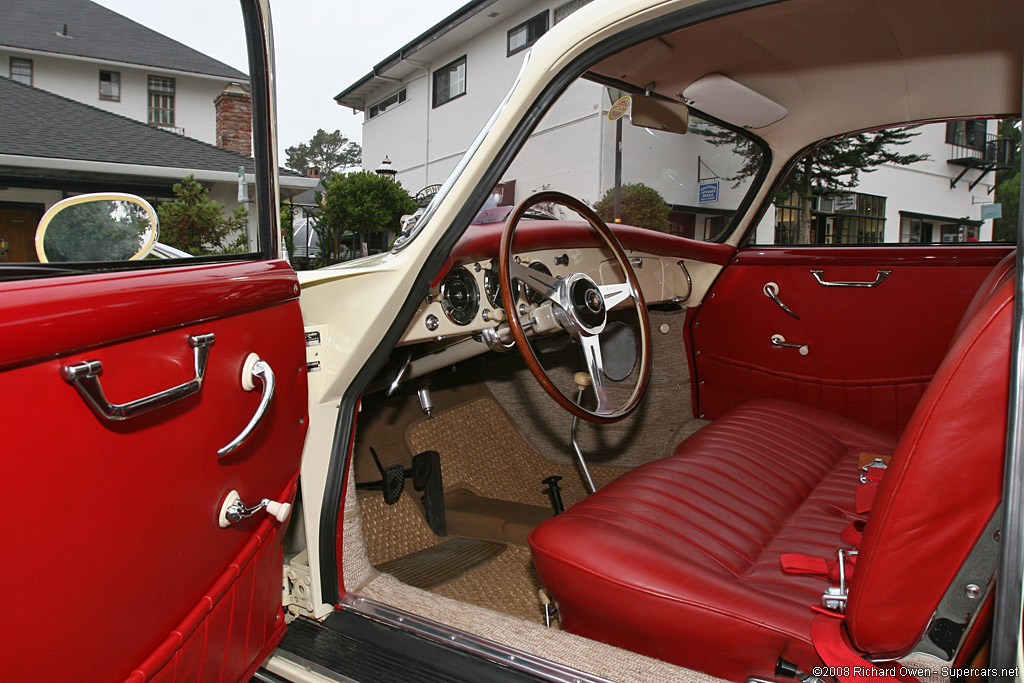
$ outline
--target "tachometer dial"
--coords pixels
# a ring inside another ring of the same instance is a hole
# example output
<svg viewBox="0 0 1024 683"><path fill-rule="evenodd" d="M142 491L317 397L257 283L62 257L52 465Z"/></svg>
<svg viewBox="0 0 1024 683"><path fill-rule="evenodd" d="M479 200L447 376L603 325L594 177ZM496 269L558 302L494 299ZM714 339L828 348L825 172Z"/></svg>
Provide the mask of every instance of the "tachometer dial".
<svg viewBox="0 0 1024 683"><path fill-rule="evenodd" d="M540 304L545 300L544 296L527 285L524 285L525 296L530 303L535 304ZM543 273L547 275L551 275L551 271L539 261L534 261L528 267L532 269Z"/></svg>
<svg viewBox="0 0 1024 683"><path fill-rule="evenodd" d="M476 315L479 308L479 289L475 277L465 268L460 266L451 270L444 279L440 287L442 309L448 318L453 322L459 325L468 325Z"/></svg>
<svg viewBox="0 0 1024 683"><path fill-rule="evenodd" d="M499 270L497 259L493 259L491 267L484 274L484 279L485 289L488 300L493 307L503 309L503 303L501 298ZM514 301L518 299L520 291L520 284L517 280L513 279L513 293L512 297Z"/></svg>

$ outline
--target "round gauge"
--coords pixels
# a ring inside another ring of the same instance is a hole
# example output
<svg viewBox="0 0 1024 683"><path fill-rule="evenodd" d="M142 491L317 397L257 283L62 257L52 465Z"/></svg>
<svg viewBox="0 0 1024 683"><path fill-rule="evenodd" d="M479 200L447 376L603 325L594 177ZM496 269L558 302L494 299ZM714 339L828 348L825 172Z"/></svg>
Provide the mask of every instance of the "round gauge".
<svg viewBox="0 0 1024 683"><path fill-rule="evenodd" d="M473 320L479 308L479 289L475 277L465 268L460 266L451 270L444 279L440 287L442 310L451 321L459 325L467 325Z"/></svg>
<svg viewBox="0 0 1024 683"><path fill-rule="evenodd" d="M525 296L530 303L535 304L540 304L545 300L543 295L532 289L528 285L524 285ZM529 268L543 273L547 275L551 275L551 271L542 263L538 261L534 261L529 266Z"/></svg>
<svg viewBox="0 0 1024 683"><path fill-rule="evenodd" d="M484 280L485 290L488 300L493 307L503 309L503 303L501 297L498 261L494 259L491 266L484 274ZM520 292L520 284L517 279L513 279L513 300L517 300Z"/></svg>

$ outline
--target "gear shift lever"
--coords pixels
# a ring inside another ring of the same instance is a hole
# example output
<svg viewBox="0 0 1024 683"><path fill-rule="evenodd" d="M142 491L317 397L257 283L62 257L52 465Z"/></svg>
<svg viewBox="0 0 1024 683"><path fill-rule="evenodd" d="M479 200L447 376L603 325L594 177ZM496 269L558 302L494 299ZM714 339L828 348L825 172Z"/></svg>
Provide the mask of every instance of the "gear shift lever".
<svg viewBox="0 0 1024 683"><path fill-rule="evenodd" d="M580 467L584 482L585 487L588 493L594 493L596 488L577 440L577 426L579 418L574 415L571 427L571 441L577 461ZM590 376L585 372L578 372L574 374L573 378L578 390L576 401L577 405L581 405L584 393L587 387L591 386L592 380Z"/></svg>

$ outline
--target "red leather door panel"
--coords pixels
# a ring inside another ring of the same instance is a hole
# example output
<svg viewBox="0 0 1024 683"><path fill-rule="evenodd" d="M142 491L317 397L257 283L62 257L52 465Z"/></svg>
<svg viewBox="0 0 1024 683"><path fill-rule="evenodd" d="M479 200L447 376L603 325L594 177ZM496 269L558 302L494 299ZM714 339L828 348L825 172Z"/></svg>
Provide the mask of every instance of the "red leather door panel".
<svg viewBox="0 0 1024 683"><path fill-rule="evenodd" d="M0 667L6 679L22 681L241 680L284 635L281 608L281 542L285 527L263 512L224 529L217 522L223 499L235 489L246 503L292 499L306 427L306 372L295 275L285 263L263 262L88 275L0 284L0 421L4 442L1 476L7 492L0 530L9 550L0 577L8 590ZM101 386L112 403L128 401L180 384L194 376L194 359L188 336L213 332L205 379L198 393L144 415L119 422L101 420L59 373L63 365L94 359L102 362ZM241 385L242 365L251 351L263 358L276 373L277 387L265 418L242 447L221 458L216 453L246 426L260 401L260 390L245 392Z"/></svg>
<svg viewBox="0 0 1024 683"><path fill-rule="evenodd" d="M784 398L837 413L890 433L900 434L949 345L953 331L979 284L1010 248L974 245L967 247L936 246L788 248L752 248L740 250L718 279L691 323L691 339L695 376L695 414L713 420L732 407L752 398ZM878 287L824 287L815 280L810 270L822 269L825 281L874 281L880 269L892 272ZM768 282L778 284L778 297L800 317L795 320L763 293ZM788 342L808 346L807 356L793 348L775 348L769 341L777 333Z"/></svg>

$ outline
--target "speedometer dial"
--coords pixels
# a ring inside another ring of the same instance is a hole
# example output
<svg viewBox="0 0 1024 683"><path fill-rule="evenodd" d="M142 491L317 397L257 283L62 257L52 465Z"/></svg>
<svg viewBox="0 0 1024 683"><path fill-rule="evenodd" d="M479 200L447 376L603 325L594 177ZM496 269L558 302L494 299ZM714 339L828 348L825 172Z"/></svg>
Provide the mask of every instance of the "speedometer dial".
<svg viewBox="0 0 1024 683"><path fill-rule="evenodd" d="M533 304L541 304L544 300L544 296L527 285L524 285L525 293L527 300ZM529 268L543 273L547 275L551 275L551 272L545 265L538 261L530 263Z"/></svg>
<svg viewBox="0 0 1024 683"><path fill-rule="evenodd" d="M485 289L488 300L493 307L503 309L503 303L501 298L499 270L496 258L489 269L485 271L484 276ZM520 289L520 285L518 280L512 279L513 284L512 297L513 301L518 300Z"/></svg>
<svg viewBox="0 0 1024 683"><path fill-rule="evenodd" d="M460 266L451 270L444 279L440 287L442 310L451 321L459 325L467 325L473 320L479 308L479 289L475 277L465 268Z"/></svg>

